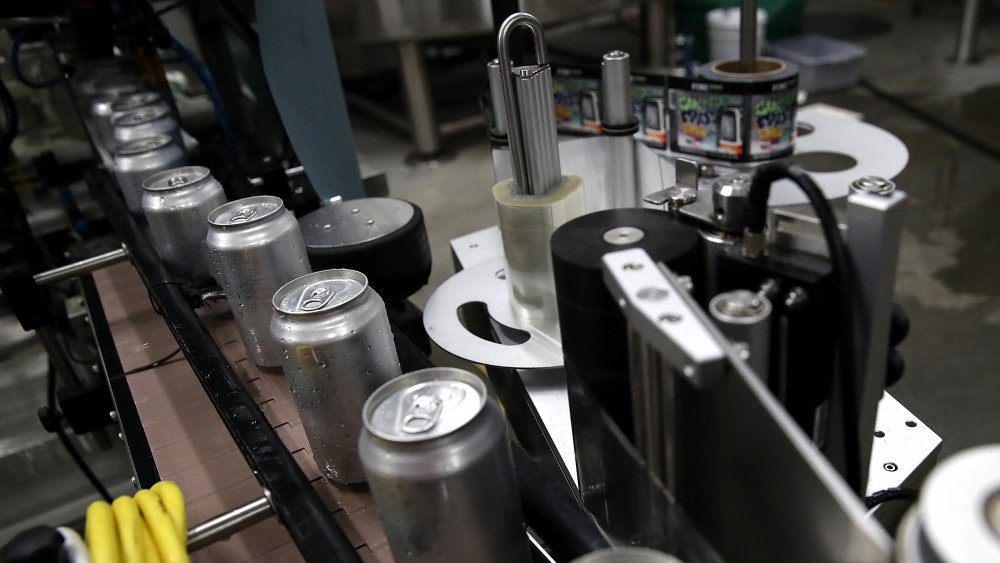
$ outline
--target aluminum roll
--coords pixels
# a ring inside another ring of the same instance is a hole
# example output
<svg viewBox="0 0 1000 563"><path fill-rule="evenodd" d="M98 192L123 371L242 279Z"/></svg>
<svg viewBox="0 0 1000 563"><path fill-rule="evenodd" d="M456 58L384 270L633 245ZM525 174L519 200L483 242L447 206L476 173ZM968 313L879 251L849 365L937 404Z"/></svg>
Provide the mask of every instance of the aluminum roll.
<svg viewBox="0 0 1000 563"><path fill-rule="evenodd" d="M188 166L168 170L152 175L142 182L143 193L141 207L149 225L151 242L172 272L181 277L191 279L203 278L211 275L206 240L208 229L207 217L214 210L226 202L226 196L222 187L212 176L208 168L198 166Z"/></svg>
<svg viewBox="0 0 1000 563"><path fill-rule="evenodd" d="M113 164L116 179L129 209L135 215L142 216L142 182L148 177L158 172L186 165L188 163L186 154L169 135L155 135L119 144L114 153Z"/></svg>
<svg viewBox="0 0 1000 563"><path fill-rule="evenodd" d="M526 196L513 193L513 179L498 183L493 188L493 195L497 205L499 224L507 264L506 277L512 308L518 317L527 321L553 321L559 318L553 275L550 242L553 232L561 225L583 214L585 209L582 178L575 175L565 175L562 185L544 196Z"/></svg>
<svg viewBox="0 0 1000 563"><path fill-rule="evenodd" d="M285 208L281 199L273 196L255 196L234 201L220 206L209 214L207 244L214 274L227 296L249 358L256 364L263 367L277 367L281 365L281 355L270 333L270 325L273 314L272 298L277 290L286 283L311 271L298 224L292 213Z"/></svg>
<svg viewBox="0 0 1000 563"><path fill-rule="evenodd" d="M484 382L474 374L453 368L432 368L406 374L380 387L366 402L363 413L364 430L359 445L361 457L395 562L436 563L444 561L490 563L526 563L531 560L523 524L523 516L506 425L497 402L488 395Z"/></svg>
<svg viewBox="0 0 1000 563"><path fill-rule="evenodd" d="M111 121L112 129L112 136L115 142L122 143L142 138L150 137L156 135L167 135L173 138L179 147L183 148L183 141L178 123L171 114L168 108L162 107L145 107L122 113L113 117Z"/></svg>
<svg viewBox="0 0 1000 563"><path fill-rule="evenodd" d="M734 290L718 294L709 302L709 312L722 332L732 341L746 343L749 354L748 363L763 382L768 382L771 330L771 319L772 305L766 297L747 290Z"/></svg>
<svg viewBox="0 0 1000 563"><path fill-rule="evenodd" d="M273 296L274 315L270 325L271 334L281 352L283 370L287 378L317 465L328 480L344 483L360 483L366 481L358 454L358 443L362 429L362 408L369 397L377 388L402 374L383 300L368 284L367 276L355 270L334 269L312 273L286 283Z"/></svg>

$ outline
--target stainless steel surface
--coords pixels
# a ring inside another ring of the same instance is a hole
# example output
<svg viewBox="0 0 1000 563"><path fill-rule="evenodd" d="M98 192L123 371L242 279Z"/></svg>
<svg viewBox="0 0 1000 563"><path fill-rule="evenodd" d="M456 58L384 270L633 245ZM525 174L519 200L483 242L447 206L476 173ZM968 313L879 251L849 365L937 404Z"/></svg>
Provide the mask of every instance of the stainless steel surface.
<svg viewBox="0 0 1000 563"><path fill-rule="evenodd" d="M654 550L636 547L614 547L599 550L573 560L572 563L682 563L678 559L670 555Z"/></svg>
<svg viewBox="0 0 1000 563"><path fill-rule="evenodd" d="M506 115L508 116L508 132L514 181L513 185L514 193L541 195L553 190L562 182L556 133L551 73L541 24L534 16L521 12L512 15L502 23L498 36L498 52ZM524 26L532 33L536 60L534 65L514 68L510 56L510 38L514 30Z"/></svg>
<svg viewBox="0 0 1000 563"><path fill-rule="evenodd" d="M607 209L617 209L634 207L638 206L638 188L636 180L635 157L635 140L630 136L620 135L618 136L605 136L599 139L605 146L608 164L602 172L603 178L603 186L596 183L588 183L585 187L587 199L587 211L592 212Z"/></svg>
<svg viewBox="0 0 1000 563"><path fill-rule="evenodd" d="M741 232L744 222L744 216L750 184L750 176L746 175L724 176L715 180L712 185L712 205L714 210L713 217L717 226L728 232Z"/></svg>
<svg viewBox="0 0 1000 563"><path fill-rule="evenodd" d="M358 449L396 562L474 561L479 562L528 562L530 558L506 425L497 402L488 396L484 382L474 374L451 368L431 368L406 374L380 387L364 405L364 429Z"/></svg>
<svg viewBox="0 0 1000 563"><path fill-rule="evenodd" d="M894 190L896 186L894 182L878 176L865 176L850 183L853 190L872 193L879 195L885 195Z"/></svg>
<svg viewBox="0 0 1000 563"><path fill-rule="evenodd" d="M677 434L666 441L677 446L682 485L674 494L723 558L730 561L890 561L891 540L881 527L865 517L865 507L756 376L733 351L722 345L724 337L702 311L695 309L693 322L706 334L710 344L724 351L725 375L712 387L699 388L675 369L683 364L668 360L677 353L666 337L664 323L652 324L628 315L628 311L648 308L636 289L618 295L626 299L626 314L631 327L675 368L661 377L673 377L678 396ZM670 285L668 279L640 249L610 253L605 259L611 283L634 286L626 280L637 272L659 273L658 279L643 282L640 287L655 286L665 290ZM689 342L698 342L687 333L675 336ZM642 265L626 271L625 264ZM767 499L767 509L762 508L762 499Z"/></svg>
<svg viewBox="0 0 1000 563"><path fill-rule="evenodd" d="M771 341L771 320L772 306L767 297L745 290L734 290L716 295L709 303L709 312L722 332L735 344L742 343L746 345L749 355L747 362L760 379L766 383L768 379Z"/></svg>
<svg viewBox="0 0 1000 563"><path fill-rule="evenodd" d="M880 195L864 192L855 192L848 196L847 217L847 245L854 275L858 282L855 292L857 322L854 327L858 342L855 389L859 392L858 400L860 461L862 468L861 483L866 481L877 408L883 394L889 345L889 329L898 262L904 222L906 194L899 190ZM842 428L841 423L831 414L831 428ZM831 403L831 412L839 412L836 395Z"/></svg>
<svg viewBox="0 0 1000 563"><path fill-rule="evenodd" d="M318 209L300 218L299 222L304 241L310 249L327 247L332 248L359 244L381 238L394 232L405 226L415 215L414 206L408 202L392 198L366 198L347 201Z"/></svg>
<svg viewBox="0 0 1000 563"><path fill-rule="evenodd" d="M726 347L714 338L701 319L699 308L687 292L679 286L673 274L662 272L643 249L631 249L606 254L603 259L605 267L605 282L613 297L619 302L630 325L641 332L646 339L664 355L666 360L699 388L710 387L720 382L724 375Z"/></svg>
<svg viewBox="0 0 1000 563"><path fill-rule="evenodd" d="M489 86L491 108L493 115L493 122L491 125L491 134L497 137L506 137L508 133L507 124L507 118L504 98L500 64L498 59L493 59L487 65L487 74Z"/></svg>
<svg viewBox="0 0 1000 563"><path fill-rule="evenodd" d="M601 93L602 109L601 120L602 124L614 127L625 127L635 122L632 100L630 55L624 51L616 50L603 54L601 68L602 72L601 83Z"/></svg>
<svg viewBox="0 0 1000 563"><path fill-rule="evenodd" d="M968 64L977 60L979 55L978 50L978 35L979 19L982 9L980 0L964 0L956 48L955 59L956 64Z"/></svg>
<svg viewBox="0 0 1000 563"><path fill-rule="evenodd" d="M142 216L142 182L151 175L158 172L187 165L188 161L186 154L173 138L167 135L155 135L123 143L115 149L113 164L116 179L129 209L135 215Z"/></svg>
<svg viewBox="0 0 1000 563"><path fill-rule="evenodd" d="M676 32L675 15L676 11L675 0L646 0L645 5L646 10L645 25L645 31L647 58L646 65L653 67L661 67L672 68L674 64L674 44Z"/></svg>
<svg viewBox="0 0 1000 563"><path fill-rule="evenodd" d="M124 112L111 118L113 140L118 143L124 143L158 135L167 135L173 138L179 147L183 147L183 140L178 123L171 114L168 108L161 106L151 106Z"/></svg>
<svg viewBox="0 0 1000 563"><path fill-rule="evenodd" d="M605 232L602 238L611 245L626 245L633 244L642 240L645 236L645 232L638 228L625 226L627 227L616 227Z"/></svg>
<svg viewBox="0 0 1000 563"><path fill-rule="evenodd" d="M742 64L743 72L748 73L752 73L756 71L757 44L758 39L757 34L758 0L741 0L740 7L740 59Z"/></svg>
<svg viewBox="0 0 1000 563"><path fill-rule="evenodd" d="M266 495L258 499L210 519L189 529L187 533L187 552L194 552L215 542L224 540L233 534L271 517L274 511Z"/></svg>
<svg viewBox="0 0 1000 563"><path fill-rule="evenodd" d="M147 178L142 183L143 192L141 206L149 225L151 242L170 269L180 277L197 278L211 275L206 240L208 229L208 214L226 202L224 190L207 168L199 166L189 166L163 171Z"/></svg>
<svg viewBox="0 0 1000 563"><path fill-rule="evenodd" d="M404 89L409 114L415 148L418 155L428 156L437 153L441 148L424 58L419 43L415 41L401 41L398 46L400 61L400 67L404 84Z"/></svg>
<svg viewBox="0 0 1000 563"><path fill-rule="evenodd" d="M357 449L358 439L362 431L361 416L365 401L379 386L402 374L384 304L379 294L368 287L368 280L360 271L335 269L311 273L285 284L273 296L274 315L270 325L270 333L281 352L283 370L290 386L316 464L328 480L344 483L362 483L365 479Z"/></svg>
<svg viewBox="0 0 1000 563"><path fill-rule="evenodd" d="M1000 492L1000 445L993 444L962 451L945 460L930 476L921 490L919 501L900 534L898 560L905 563L955 563L1000 561L1000 527L998 523L997 504Z"/></svg>
<svg viewBox="0 0 1000 563"><path fill-rule="evenodd" d="M884 393L879 405L875 424L867 484L865 492L866 496L891 488L919 489L937 463L943 441L935 432L888 393ZM908 502L884 502L868 512L888 530L896 530L905 511L912 504Z"/></svg>
<svg viewBox="0 0 1000 563"><path fill-rule="evenodd" d="M128 259L127 251L123 248L99 255L33 275L35 283L42 285L48 285L74 278L78 276Z"/></svg>
<svg viewBox="0 0 1000 563"><path fill-rule="evenodd" d="M282 362L279 350L270 333L270 326L273 313L272 296L285 283L311 272L298 224L291 212L285 209L281 199L273 196L257 196L226 203L213 211L208 216L209 228L206 240L215 277L226 293L249 358L258 365L266 367L279 367Z"/></svg>

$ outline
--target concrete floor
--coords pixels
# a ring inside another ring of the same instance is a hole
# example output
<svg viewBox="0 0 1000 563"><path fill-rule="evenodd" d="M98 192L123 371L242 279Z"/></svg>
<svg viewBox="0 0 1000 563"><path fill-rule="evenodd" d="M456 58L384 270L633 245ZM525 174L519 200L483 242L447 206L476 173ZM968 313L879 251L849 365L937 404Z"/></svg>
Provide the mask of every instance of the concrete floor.
<svg viewBox="0 0 1000 563"><path fill-rule="evenodd" d="M913 331L901 348L908 366L903 380L890 391L944 439L942 456L979 444L1000 442L1000 349L1000 285L993 276L1000 264L995 211L1000 208L1000 163L870 94L860 86L843 91L811 96L811 101L821 101L863 113L866 120L897 135L910 148L910 163L895 181L911 196L895 293L912 318ZM924 3L922 16L913 17L910 2L832 1L810 1L807 22L842 35L868 48L862 74L882 89L938 114L988 141L1000 121L1000 110L990 95L1000 84L1000 22L984 14L980 42L983 59L977 64L958 68L948 60L954 48L960 3ZM353 116L358 148L368 164L387 172L392 193L420 205L425 215L435 262L430 284L414 297L421 306L437 286L453 272L448 243L449 239L496 223L490 189L494 182L486 134L475 133L446 142L457 156L433 168L410 168L403 162L409 143L359 116ZM860 16L886 21L892 29L883 34L861 37L868 25L835 26L846 16ZM480 83L471 79L466 85L470 102L477 94ZM448 99L460 97L449 84Z"/></svg>

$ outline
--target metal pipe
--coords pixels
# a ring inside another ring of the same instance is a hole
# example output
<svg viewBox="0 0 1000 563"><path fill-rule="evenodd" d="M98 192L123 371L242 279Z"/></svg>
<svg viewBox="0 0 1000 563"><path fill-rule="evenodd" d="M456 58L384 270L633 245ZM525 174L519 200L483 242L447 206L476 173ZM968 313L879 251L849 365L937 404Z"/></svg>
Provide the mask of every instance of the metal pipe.
<svg viewBox="0 0 1000 563"><path fill-rule="evenodd" d="M501 69L500 64L498 59L494 59L487 64L487 72L491 106L493 114L493 122L491 125L491 134L496 137L505 137L508 135L506 110L503 89Z"/></svg>
<svg viewBox="0 0 1000 563"><path fill-rule="evenodd" d="M68 280L76 277L129 259L125 248L115 250L50 270L38 273L33 276L35 282L39 285L49 285Z"/></svg>
<svg viewBox="0 0 1000 563"><path fill-rule="evenodd" d="M979 17L981 10L981 4L980 0L965 0L963 4L963 9L955 57L956 64L968 64L975 61L978 58L977 47Z"/></svg>
<svg viewBox="0 0 1000 563"><path fill-rule="evenodd" d="M227 512L218 515L189 529L187 535L187 552L192 552L224 539L240 531L269 518L273 515L274 511L267 496L265 496Z"/></svg>
<svg viewBox="0 0 1000 563"><path fill-rule="evenodd" d="M635 122L633 111L631 84L630 57L628 53L620 50L615 50L602 55L602 79L601 83L602 95L602 112L601 121L605 126L618 127L627 126Z"/></svg>
<svg viewBox="0 0 1000 563"><path fill-rule="evenodd" d="M740 29L740 58L744 72L749 73L754 72L757 52L757 14L758 4L757 0L741 0Z"/></svg>
<svg viewBox="0 0 1000 563"><path fill-rule="evenodd" d="M400 62L406 100L412 127L413 139L416 151L421 156L433 155L441 149L435 117L433 105L425 62L418 41L401 41L398 46L400 58Z"/></svg>

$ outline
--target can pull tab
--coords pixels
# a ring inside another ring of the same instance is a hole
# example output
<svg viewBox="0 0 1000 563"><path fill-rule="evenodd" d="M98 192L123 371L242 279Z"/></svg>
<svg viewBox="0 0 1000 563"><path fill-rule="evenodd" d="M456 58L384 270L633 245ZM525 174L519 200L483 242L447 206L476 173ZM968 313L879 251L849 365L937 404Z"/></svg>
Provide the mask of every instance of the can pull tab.
<svg viewBox="0 0 1000 563"><path fill-rule="evenodd" d="M433 428L438 421L443 410L444 402L442 398L436 394L420 394L413 396L408 410L403 417L401 429L404 433L417 434L426 432Z"/></svg>
<svg viewBox="0 0 1000 563"><path fill-rule="evenodd" d="M188 183L188 178L182 174L177 176L173 176L169 178L167 182L168 186L172 187L176 187L184 185Z"/></svg>
<svg viewBox="0 0 1000 563"><path fill-rule="evenodd" d="M229 224L239 224L249 222L257 213L257 209L253 207L243 207L229 219Z"/></svg>
<svg viewBox="0 0 1000 563"><path fill-rule="evenodd" d="M301 311L313 311L320 310L328 304L336 292L330 287L321 285L308 292L304 292L297 307Z"/></svg>

